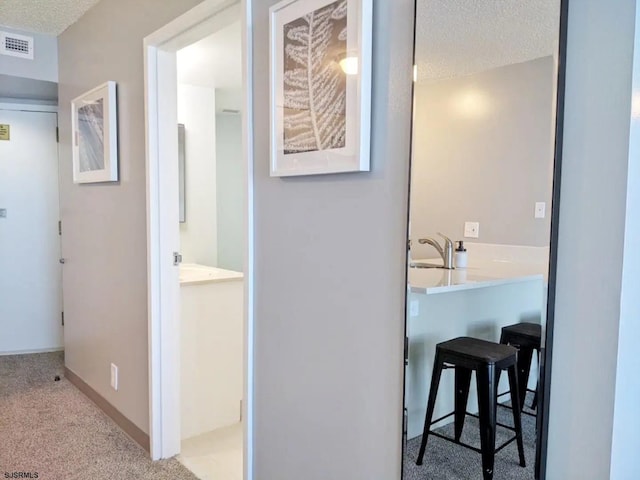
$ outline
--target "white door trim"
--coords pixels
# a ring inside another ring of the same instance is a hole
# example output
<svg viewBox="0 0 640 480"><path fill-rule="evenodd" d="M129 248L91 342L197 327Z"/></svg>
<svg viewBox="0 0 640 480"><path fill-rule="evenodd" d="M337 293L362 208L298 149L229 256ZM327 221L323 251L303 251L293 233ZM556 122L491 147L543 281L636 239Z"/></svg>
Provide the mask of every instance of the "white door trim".
<svg viewBox="0 0 640 480"><path fill-rule="evenodd" d="M253 326L253 181L252 75L251 0L206 0L144 39L147 206L149 394L149 427L151 454L153 460L170 457L180 452L180 398L179 355L180 351L179 330L179 285L177 268L172 265L172 254L179 247L177 187L177 90L175 75L177 50L202 38L218 26L225 23L228 15L241 9L243 65L243 146L245 174L244 232L245 236L244 255L245 340L244 345L244 394L243 411L245 479L252 480ZM176 201L168 201L174 191Z"/></svg>

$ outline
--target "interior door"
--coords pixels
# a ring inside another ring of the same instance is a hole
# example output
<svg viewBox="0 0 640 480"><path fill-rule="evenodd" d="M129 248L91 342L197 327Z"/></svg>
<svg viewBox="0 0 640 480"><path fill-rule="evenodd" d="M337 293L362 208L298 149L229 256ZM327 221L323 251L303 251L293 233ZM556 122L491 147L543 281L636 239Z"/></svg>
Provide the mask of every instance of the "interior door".
<svg viewBox="0 0 640 480"><path fill-rule="evenodd" d="M20 111L4 110L0 108L0 354L38 351L55 349L63 347L63 333L61 321L62 303L60 255L58 177L57 114L53 112Z"/></svg>

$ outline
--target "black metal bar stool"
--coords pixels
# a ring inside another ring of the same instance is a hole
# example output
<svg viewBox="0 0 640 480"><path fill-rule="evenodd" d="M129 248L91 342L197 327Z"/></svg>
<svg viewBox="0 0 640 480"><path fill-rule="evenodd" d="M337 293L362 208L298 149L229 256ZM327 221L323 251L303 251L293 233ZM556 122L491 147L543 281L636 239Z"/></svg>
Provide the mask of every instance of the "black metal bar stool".
<svg viewBox="0 0 640 480"><path fill-rule="evenodd" d="M520 398L519 404L521 409L524 407L533 354L535 349L539 360L541 345L541 325L534 323L519 323L502 328L500 343L513 346L518 349L518 381L520 388L519 394ZM535 410L537 406L537 385L534 392L534 397L531 408Z"/></svg>
<svg viewBox="0 0 640 480"><path fill-rule="evenodd" d="M436 352L421 445L416 464L422 465L429 433L482 454L483 479L489 480L493 479L494 459L496 453L515 440L518 448L520 466L525 467L525 460L522 436L521 415L519 407L513 409L514 428L496 422L497 396L497 373L507 368L508 372L512 404L519 405L517 365L517 350L510 346L468 337L459 337L436 345ZM441 374L444 368L455 368L455 411L436 420L432 420ZM466 414L479 418L481 449L460 442ZM467 413L466 410L472 371L476 372L479 412L478 416ZM430 429L432 425L454 414L454 440ZM496 449L495 444L496 424L516 432L515 436Z"/></svg>

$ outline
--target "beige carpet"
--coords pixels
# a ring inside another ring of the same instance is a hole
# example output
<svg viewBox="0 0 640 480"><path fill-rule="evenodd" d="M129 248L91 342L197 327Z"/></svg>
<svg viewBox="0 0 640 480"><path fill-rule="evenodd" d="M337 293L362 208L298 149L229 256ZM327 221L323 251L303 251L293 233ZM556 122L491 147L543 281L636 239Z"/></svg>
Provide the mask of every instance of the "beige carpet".
<svg viewBox="0 0 640 480"><path fill-rule="evenodd" d="M195 476L174 459L151 463L147 453L127 436L87 398L63 377L63 353L50 353L33 355L0 356L0 478L37 478L41 480L126 480L136 479L163 480L195 480ZM61 377L60 381L53 381L57 374Z"/></svg>

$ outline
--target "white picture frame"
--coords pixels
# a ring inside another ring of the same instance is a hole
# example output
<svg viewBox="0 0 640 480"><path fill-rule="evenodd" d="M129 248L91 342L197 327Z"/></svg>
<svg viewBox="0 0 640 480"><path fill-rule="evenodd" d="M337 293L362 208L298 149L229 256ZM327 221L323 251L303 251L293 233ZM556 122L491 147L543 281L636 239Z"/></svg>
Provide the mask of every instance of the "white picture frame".
<svg viewBox="0 0 640 480"><path fill-rule="evenodd" d="M276 177L366 171L370 169L372 24L372 0L284 0L270 8L270 175ZM313 45L316 52L311 52L309 45Z"/></svg>
<svg viewBox="0 0 640 480"><path fill-rule="evenodd" d="M72 117L72 146L73 180L75 184L88 183L111 182L118 181L117 123L117 111L116 82L109 81L73 99L71 103Z"/></svg>

